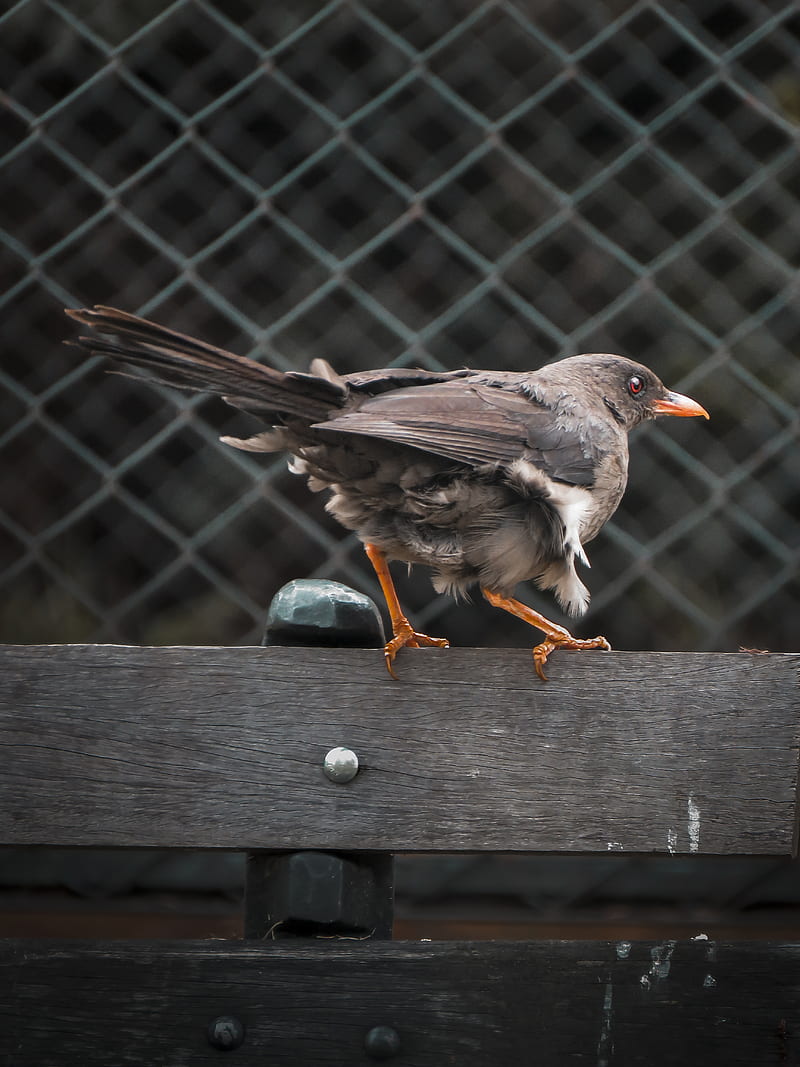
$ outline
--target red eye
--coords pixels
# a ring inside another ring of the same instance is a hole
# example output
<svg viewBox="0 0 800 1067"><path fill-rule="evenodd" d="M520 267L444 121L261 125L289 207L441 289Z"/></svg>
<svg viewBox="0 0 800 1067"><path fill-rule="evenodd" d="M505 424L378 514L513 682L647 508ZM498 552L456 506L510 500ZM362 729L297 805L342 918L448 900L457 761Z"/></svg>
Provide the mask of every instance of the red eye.
<svg viewBox="0 0 800 1067"><path fill-rule="evenodd" d="M645 384L642 378L638 376L633 376L628 380L627 385L628 389L632 396L637 396L645 389Z"/></svg>

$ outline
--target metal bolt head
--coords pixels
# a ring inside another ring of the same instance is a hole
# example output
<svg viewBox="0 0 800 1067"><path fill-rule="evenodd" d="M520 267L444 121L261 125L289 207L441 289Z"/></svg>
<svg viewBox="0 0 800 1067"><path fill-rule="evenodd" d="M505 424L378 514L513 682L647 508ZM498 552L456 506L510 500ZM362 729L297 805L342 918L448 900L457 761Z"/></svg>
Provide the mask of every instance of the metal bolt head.
<svg viewBox="0 0 800 1067"><path fill-rule="evenodd" d="M387 1060L396 1056L400 1050L400 1037L396 1030L390 1026L379 1025L371 1029L365 1036L364 1047L367 1054L372 1060Z"/></svg>
<svg viewBox="0 0 800 1067"><path fill-rule="evenodd" d="M359 763L357 755L350 749L343 747L335 747L326 754L323 765L323 769L327 778L333 782L340 783L346 783L355 778L359 769Z"/></svg>
<svg viewBox="0 0 800 1067"><path fill-rule="evenodd" d="M243 1044L245 1037L245 1026L238 1018L230 1015L222 1015L209 1022L207 1030L208 1043L213 1047L225 1051L237 1049Z"/></svg>

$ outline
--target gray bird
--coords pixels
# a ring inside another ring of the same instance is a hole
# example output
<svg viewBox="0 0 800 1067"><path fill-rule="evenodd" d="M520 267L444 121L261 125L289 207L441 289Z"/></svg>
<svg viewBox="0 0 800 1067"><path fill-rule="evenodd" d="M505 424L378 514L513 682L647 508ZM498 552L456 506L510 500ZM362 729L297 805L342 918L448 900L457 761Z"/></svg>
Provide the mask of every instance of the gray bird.
<svg viewBox="0 0 800 1067"><path fill-rule="evenodd" d="M362 541L385 596L394 635L385 647L386 666L394 678L394 658L402 647L447 646L448 641L416 632L401 609L388 567L389 559L431 567L435 590L458 596L477 584L488 601L541 630L546 638L532 650L536 671L544 680L544 664L553 649L610 649L605 638L580 639L512 597L517 584L528 579L549 591L570 616L586 612L590 594L576 572L576 562L589 566L584 549L618 507L627 483L629 430L661 414L709 417L705 409L692 399L669 390L644 365L614 354L578 354L529 373L461 370L445 373L395 368L340 375L323 359L313 359L309 373L281 372L122 311L100 306L90 309L67 309L67 314L93 331L76 344L161 384L217 394L232 405L262 419L268 428L246 439L223 437L223 442L248 452L289 452L291 470L306 477L311 491L328 490L327 510Z"/></svg>

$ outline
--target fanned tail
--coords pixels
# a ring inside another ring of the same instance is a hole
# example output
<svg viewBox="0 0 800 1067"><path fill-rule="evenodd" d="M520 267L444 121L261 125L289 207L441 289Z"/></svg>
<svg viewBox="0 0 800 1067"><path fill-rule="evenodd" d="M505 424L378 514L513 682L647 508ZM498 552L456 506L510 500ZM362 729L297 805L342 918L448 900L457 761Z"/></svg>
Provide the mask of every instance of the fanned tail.
<svg viewBox="0 0 800 1067"><path fill-rule="evenodd" d="M79 337L74 343L92 353L100 355L123 367L144 371L143 376L149 381L186 390L208 392L221 396L230 403L268 420L295 417L311 423L325 420L335 408L341 407L347 397L347 387L338 377L278 371L246 357L239 356L132 314L104 306L87 309L66 309L66 314L94 332Z"/></svg>

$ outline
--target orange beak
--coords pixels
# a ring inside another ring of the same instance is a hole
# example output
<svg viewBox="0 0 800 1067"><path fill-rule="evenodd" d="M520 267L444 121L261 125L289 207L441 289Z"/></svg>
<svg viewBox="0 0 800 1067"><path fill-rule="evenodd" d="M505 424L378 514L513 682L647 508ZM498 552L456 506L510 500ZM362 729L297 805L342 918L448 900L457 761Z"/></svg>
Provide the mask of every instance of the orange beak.
<svg viewBox="0 0 800 1067"><path fill-rule="evenodd" d="M681 394L667 391L664 396L653 401L650 408L658 415L662 414L682 417L699 416L709 419L709 414L702 406L691 398Z"/></svg>

